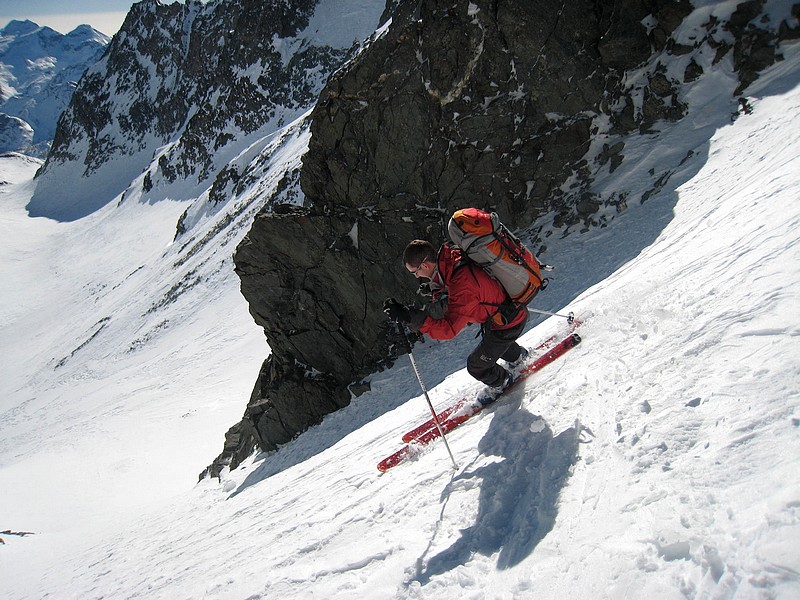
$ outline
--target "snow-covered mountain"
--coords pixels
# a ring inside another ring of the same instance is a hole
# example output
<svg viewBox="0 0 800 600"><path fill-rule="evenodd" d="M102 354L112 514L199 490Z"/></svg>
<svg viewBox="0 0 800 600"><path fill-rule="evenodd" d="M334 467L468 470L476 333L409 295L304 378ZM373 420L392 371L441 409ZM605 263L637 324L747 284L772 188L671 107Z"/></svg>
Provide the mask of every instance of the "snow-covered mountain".
<svg viewBox="0 0 800 600"><path fill-rule="evenodd" d="M238 470L195 484L195 476L248 391L264 342L251 323L228 260L232 239L187 258L173 242L171 220L183 210L180 203L110 205L83 220L65 224L26 215L37 162L17 154L0 158L0 225L6 249L1 256L0 344L2 355L0 442L0 574L5 598L520 598L791 599L800 596L800 436L797 305L800 286L800 185L800 46L786 44L783 59L744 92L750 110L732 122L714 109L728 104L716 91L729 72L694 92L708 110L631 144L632 166L614 173L628 183L680 140L697 148L665 187L627 208L608 227L550 242L560 270L536 307L587 314L582 345L449 437L459 468L453 472L445 449L437 444L415 461L379 476L374 463L400 445L400 434L426 417L427 409L407 360L373 377L371 390L274 454L253 456ZM420 344L414 351L438 407L475 385L461 367L473 339L470 331L450 344ZM182 287L163 288L179 260L189 261L196 278ZM274 160L297 160L306 143L289 133ZM558 318L530 327L523 339L532 345L560 328Z"/></svg>
<svg viewBox="0 0 800 600"><path fill-rule="evenodd" d="M68 104L79 80L85 71L99 59L111 39L87 25L82 25L65 35L47 27L41 27L30 21L13 20L0 30L0 110L5 116L0 122L0 152L19 151L44 158L54 137L58 119Z"/></svg>
<svg viewBox="0 0 800 600"><path fill-rule="evenodd" d="M567 3L556 10L548 0L501 4L468 1L388 2L381 0L221 1L164 4L146 0L134 6L103 58L86 73L64 114L28 207L29 214L67 221L84 218L111 202L186 202L175 224L175 238L185 256L176 261L171 295L198 284L200 275L188 263L203 247L238 238L241 227L251 227L234 260L245 298L270 347L242 419L233 423L210 474L237 463L255 449L275 449L348 402L369 376L391 361L395 342L379 308L388 295L411 300L414 290L397 258L403 240L424 237L441 242L443 216L467 203L494 209L513 227L526 227L546 213L551 224L540 224L529 238L540 254L548 250L548 237L606 225L630 202L644 200L664 186L695 149L678 140L661 162L647 165L648 181L606 188L602 182L631 156L629 134L658 135L661 127L705 106L689 102L704 79L717 78L719 69L730 68L735 76L722 82L725 117L737 109L737 96L764 68L781 59L780 44L800 36L800 27L787 0L736 3L711 0L636 0L623 11L606 4ZM308 143L308 151L281 170L273 157L285 136Z"/></svg>
<svg viewBox="0 0 800 600"><path fill-rule="evenodd" d="M234 249L265 234L254 221L286 219L284 238L309 249L312 241L291 235L313 220L296 205L306 201L300 182L314 137L314 170L326 161L335 187L349 182L357 197L371 156L400 157L420 139L390 138L392 153L373 143L387 127L407 130L412 96L379 98L406 84L427 94L430 82L408 75L435 68L413 36L429 8L462 7L468 31L480 31L494 15L523 6L465 2L430 2L402 22L389 20L336 76L312 114L313 98L239 111L249 88L236 66L260 45L298 68L304 82L322 85L319 64L299 66L290 50L314 47L305 39L336 36L335 52L343 61L350 51L346 28L311 27L320 14L358 23L362 34L382 21L380 3L352 1L274 4L286 20L254 25L258 32L241 38L213 25L256 22L261 14L245 1L164 5L148 0L135 6L118 49L138 63L110 78L90 78L63 123L63 139L38 180L41 161L15 153L0 156L0 282L0 490L0 577L6 597L259 598L794 598L800 594L797 322L800 69L796 11L786 2L659 2L659 21L645 20L642 34L605 37L604 51L621 60L625 39L635 39L646 64L622 77L619 109L635 131L598 130L558 194L586 200L586 221L550 211L522 231L528 241L543 237L556 272L535 308L587 315L582 345L449 437L459 468L454 473L442 445L434 445L417 460L379 476L374 464L400 445L400 434L426 417L427 407L405 356L362 379L363 393L275 452L253 453L247 428L270 390L269 349L258 323L281 315L244 300L236 272L263 277L264 296L279 296L299 281L309 285L283 313L287 320L308 309L317 262L288 274L233 260ZM195 41L231 53L200 118L170 112L191 89L143 84L181 80L165 52L204 72L180 33L196 25L206 36ZM461 367L474 339L472 329L450 343L420 343L414 351L434 402L440 407L475 386ZM366 281L340 267L370 251L375 208L333 209L324 224L341 220L325 258L340 257L328 274L363 294ZM591 134L585 123L606 118L599 114L548 117L549 133ZM227 432L226 450L242 467L196 482ZM387 250L382 263L363 261L361 271L389 286L394 260ZM530 89L507 97L462 99L488 110L534 97ZM559 329L559 319L533 322L523 339L531 345ZM113 89L127 102L98 104L97 132L82 111ZM451 119L458 129L493 122L481 110ZM457 156L487 159L495 150L457 143ZM408 72L380 60L394 51L411 60ZM316 389L297 385L301 417ZM381 184L401 185L403 178L381 169ZM257 67L246 66L249 81L263 94ZM470 36L451 61L477 46ZM680 106L686 115L673 120L664 111ZM304 329L284 332L298 346ZM322 320L334 335L344 321ZM547 23L564 24L561 12L547 15ZM152 114L154 92L167 100ZM296 259L288 254L266 257L277 263ZM657 51L646 54L649 39L659 39ZM541 53L536 68L552 67ZM350 136L362 126L372 137ZM384 319L361 312L364 323ZM408 241L394 229L395 246ZM237 58L237 41L250 49Z"/></svg>
<svg viewBox="0 0 800 600"><path fill-rule="evenodd" d="M258 159L270 136L311 109L329 74L340 65L351 49L375 30L384 7L384 0L311 0L285 1L240 0L162 4L157 0L144 0L134 5L103 58L86 73L64 115L29 208L30 214L68 221L83 217L119 196L144 192L144 201L199 199L176 228L182 234L198 221L214 214L262 168Z"/></svg>

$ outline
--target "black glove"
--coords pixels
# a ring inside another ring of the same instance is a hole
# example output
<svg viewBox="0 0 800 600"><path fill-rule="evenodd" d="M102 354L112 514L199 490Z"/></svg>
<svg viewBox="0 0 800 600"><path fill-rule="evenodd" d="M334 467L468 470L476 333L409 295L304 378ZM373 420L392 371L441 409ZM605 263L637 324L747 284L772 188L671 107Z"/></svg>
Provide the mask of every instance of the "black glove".
<svg viewBox="0 0 800 600"><path fill-rule="evenodd" d="M384 302L383 311L390 319L397 322L406 323L410 322L411 318L409 309L404 305L393 298L389 298Z"/></svg>

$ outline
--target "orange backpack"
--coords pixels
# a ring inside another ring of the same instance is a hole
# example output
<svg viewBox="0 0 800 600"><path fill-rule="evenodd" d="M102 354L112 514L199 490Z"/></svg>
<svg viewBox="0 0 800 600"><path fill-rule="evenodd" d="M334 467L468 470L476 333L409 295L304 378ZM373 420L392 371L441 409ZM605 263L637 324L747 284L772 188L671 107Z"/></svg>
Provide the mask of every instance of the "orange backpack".
<svg viewBox="0 0 800 600"><path fill-rule="evenodd" d="M483 268L486 272L501 284L515 305L527 305L540 290L546 287L547 280L541 277L541 265L531 251L501 223L497 213L489 213L476 208L465 208L455 212L448 224L448 232L451 239L463 252L464 256Z"/></svg>

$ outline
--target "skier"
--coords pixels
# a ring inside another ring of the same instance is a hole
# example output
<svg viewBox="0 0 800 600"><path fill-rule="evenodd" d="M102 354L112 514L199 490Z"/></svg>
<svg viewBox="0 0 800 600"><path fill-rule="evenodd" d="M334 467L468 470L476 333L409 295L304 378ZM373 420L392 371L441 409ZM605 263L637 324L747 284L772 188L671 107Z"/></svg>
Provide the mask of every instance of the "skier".
<svg viewBox="0 0 800 600"><path fill-rule="evenodd" d="M479 394L477 400L482 404L490 404L509 386L515 381L516 370L526 359L528 351L516 342L526 326L528 313L525 307L512 305L504 288L480 267L464 259L459 248L445 243L437 253L433 245L424 240L412 240L405 249L403 259L406 269L418 279L428 280L420 286L420 292L430 301L421 309L404 305L393 298L386 299L383 310L390 319L406 324L413 330L439 340L453 339L465 326L474 323L481 324L481 341L467 359L467 370L473 377L487 385ZM508 369L498 364L500 359L506 362Z"/></svg>

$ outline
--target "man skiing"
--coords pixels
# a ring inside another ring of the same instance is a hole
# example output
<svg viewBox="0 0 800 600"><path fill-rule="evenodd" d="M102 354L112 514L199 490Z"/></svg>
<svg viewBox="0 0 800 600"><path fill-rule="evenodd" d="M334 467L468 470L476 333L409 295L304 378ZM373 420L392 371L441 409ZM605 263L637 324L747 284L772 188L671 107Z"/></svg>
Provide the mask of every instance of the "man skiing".
<svg viewBox="0 0 800 600"><path fill-rule="evenodd" d="M491 404L515 379L515 369L521 366L529 352L516 342L526 326L528 314L526 308L512 303L503 287L480 267L464 259L459 248L446 244L437 252L433 245L423 240L414 240L407 245L403 257L405 267L415 278L429 280L419 287L430 295L430 301L422 309L406 306L391 297L384 302L384 312L393 320L408 324L411 329L439 340L453 339L465 326L474 323L481 324L481 341L466 360L468 373L488 386L478 396L477 400L482 404ZM508 369L498 364L500 358L507 363Z"/></svg>

